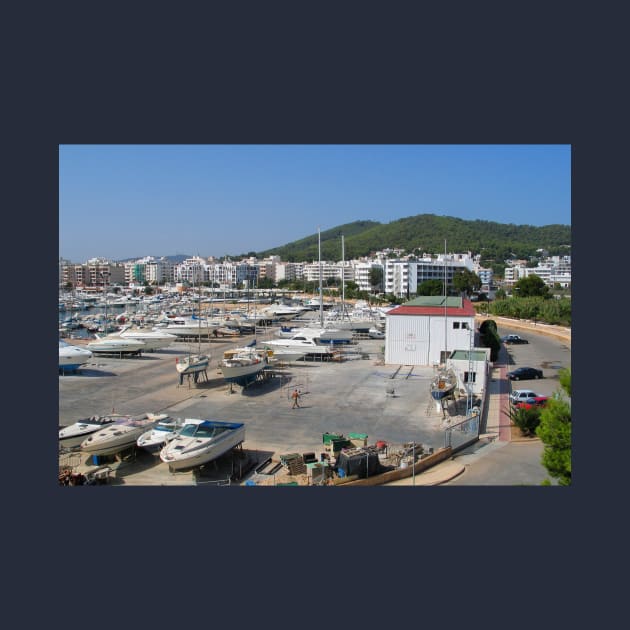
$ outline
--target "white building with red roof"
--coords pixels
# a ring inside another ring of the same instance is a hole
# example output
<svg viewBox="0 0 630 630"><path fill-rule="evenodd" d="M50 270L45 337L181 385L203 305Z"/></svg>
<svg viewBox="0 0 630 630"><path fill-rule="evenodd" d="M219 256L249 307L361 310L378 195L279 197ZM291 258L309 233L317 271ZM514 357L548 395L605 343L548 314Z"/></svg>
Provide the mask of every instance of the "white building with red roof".
<svg viewBox="0 0 630 630"><path fill-rule="evenodd" d="M470 301L461 297L421 296L390 310L386 314L385 364L420 365L428 365L445 364L448 357L456 350L469 350L475 347L475 309Z"/></svg>

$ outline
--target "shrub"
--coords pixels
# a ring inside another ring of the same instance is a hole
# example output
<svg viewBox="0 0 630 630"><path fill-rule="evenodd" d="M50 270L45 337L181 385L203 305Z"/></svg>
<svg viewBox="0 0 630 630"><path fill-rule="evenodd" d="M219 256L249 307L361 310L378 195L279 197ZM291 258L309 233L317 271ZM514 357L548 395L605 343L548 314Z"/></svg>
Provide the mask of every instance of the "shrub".
<svg viewBox="0 0 630 630"><path fill-rule="evenodd" d="M540 423L540 417L541 409L537 407L525 408L521 408L511 407L508 414L513 424L519 428L524 436L532 436L536 435L536 430Z"/></svg>

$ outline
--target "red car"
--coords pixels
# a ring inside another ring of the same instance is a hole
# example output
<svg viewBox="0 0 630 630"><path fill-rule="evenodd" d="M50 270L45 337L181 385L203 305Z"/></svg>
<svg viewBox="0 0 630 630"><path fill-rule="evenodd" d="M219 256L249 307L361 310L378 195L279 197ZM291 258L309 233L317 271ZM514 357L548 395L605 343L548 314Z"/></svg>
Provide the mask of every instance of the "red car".
<svg viewBox="0 0 630 630"><path fill-rule="evenodd" d="M526 399L523 401L516 404L515 407L521 409L529 409L535 407L544 407L547 402L549 397L545 396L538 396Z"/></svg>

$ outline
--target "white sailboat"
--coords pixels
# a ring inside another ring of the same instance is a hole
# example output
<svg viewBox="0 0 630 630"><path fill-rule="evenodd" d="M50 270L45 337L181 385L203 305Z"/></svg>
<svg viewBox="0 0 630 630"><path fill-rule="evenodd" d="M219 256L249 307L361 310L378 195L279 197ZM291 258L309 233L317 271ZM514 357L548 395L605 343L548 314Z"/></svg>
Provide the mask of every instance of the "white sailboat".
<svg viewBox="0 0 630 630"><path fill-rule="evenodd" d="M446 285L447 281L446 268L447 252L445 239L444 266L444 289L443 293L444 307L444 346L443 363L436 375L431 382L430 391L432 398L436 401L436 405L440 408L442 399L450 395L457 385L457 376L452 368L447 367L448 348L447 309L447 294Z"/></svg>
<svg viewBox="0 0 630 630"><path fill-rule="evenodd" d="M219 367L226 382L233 383L246 387L255 381L268 363L267 358L267 353L263 350L258 350L255 346L255 340L252 345L225 351Z"/></svg>
<svg viewBox="0 0 630 630"><path fill-rule="evenodd" d="M211 355L201 351L201 329L200 294L199 292L198 303L198 352L194 354L190 353L186 356L176 358L176 370L180 376L180 385L185 375L194 375L195 383L200 373L206 371L210 361Z"/></svg>

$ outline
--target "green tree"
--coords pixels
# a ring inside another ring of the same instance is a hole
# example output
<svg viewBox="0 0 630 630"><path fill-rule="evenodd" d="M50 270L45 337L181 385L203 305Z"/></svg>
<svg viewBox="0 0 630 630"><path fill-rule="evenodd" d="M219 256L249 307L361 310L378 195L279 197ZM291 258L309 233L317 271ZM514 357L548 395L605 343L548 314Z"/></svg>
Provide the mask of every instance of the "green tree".
<svg viewBox="0 0 630 630"><path fill-rule="evenodd" d="M436 296L443 295L443 282L439 280L435 279L425 281L420 284L417 289L417 295L422 296Z"/></svg>
<svg viewBox="0 0 630 630"><path fill-rule="evenodd" d="M532 274L520 279L515 284L513 290L514 294L521 298L528 297L549 297L549 288L541 278L534 274Z"/></svg>
<svg viewBox="0 0 630 630"><path fill-rule="evenodd" d="M266 277L258 279L257 284L257 288L264 289L270 289L274 287L274 283L272 279L268 277Z"/></svg>
<svg viewBox="0 0 630 630"><path fill-rule="evenodd" d="M498 334L496 322L494 320L488 319L483 321L479 327L481 346L489 347L491 351L490 356L490 361L496 361L500 352L501 342Z"/></svg>
<svg viewBox="0 0 630 630"><path fill-rule="evenodd" d="M571 406L567 396L571 396L571 372L568 368L559 371L561 389L548 402L545 408L540 413L540 423L536 430L536 434L544 444L544 449L542 457L542 463L550 475L558 480L558 485L567 486L571 484Z"/></svg>
<svg viewBox="0 0 630 630"><path fill-rule="evenodd" d="M463 270L456 272L453 277L453 287L460 292L464 292L466 295L470 295L473 291L478 290L481 286L481 281L479 277L476 273L472 272L467 269L463 269Z"/></svg>
<svg viewBox="0 0 630 630"><path fill-rule="evenodd" d="M369 277L370 285L372 292L378 292L382 291L383 269L380 267L372 267L370 270Z"/></svg>

